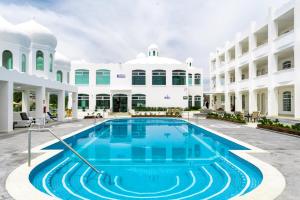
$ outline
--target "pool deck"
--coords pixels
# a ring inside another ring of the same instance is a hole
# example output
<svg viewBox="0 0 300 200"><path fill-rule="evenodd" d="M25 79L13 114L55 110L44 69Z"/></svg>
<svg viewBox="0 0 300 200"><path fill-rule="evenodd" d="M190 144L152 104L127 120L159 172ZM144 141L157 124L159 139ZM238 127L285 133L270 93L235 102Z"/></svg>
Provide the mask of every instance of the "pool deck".
<svg viewBox="0 0 300 200"><path fill-rule="evenodd" d="M296 137L277 133L253 128L236 124L221 121L211 120L200 120L190 120L196 123L227 135L250 144L257 147L268 151L268 153L252 154L252 155L276 167L285 177L287 185L283 193L276 199L283 200L291 200L298 199L300 192L299 188L300 184L300 137ZM8 200L12 199L5 189L5 181L10 172L27 161L27 154L22 152L26 151L27 143L27 136L26 131L24 132L18 130L16 134L0 134L0 144L1 148L0 157L0 200ZM57 135L62 136L68 134L73 131L77 130L94 123L94 120L82 120L74 122L69 122L61 124L53 124L51 127ZM48 133L36 133L33 135L32 146L34 147L53 139L53 137Z"/></svg>

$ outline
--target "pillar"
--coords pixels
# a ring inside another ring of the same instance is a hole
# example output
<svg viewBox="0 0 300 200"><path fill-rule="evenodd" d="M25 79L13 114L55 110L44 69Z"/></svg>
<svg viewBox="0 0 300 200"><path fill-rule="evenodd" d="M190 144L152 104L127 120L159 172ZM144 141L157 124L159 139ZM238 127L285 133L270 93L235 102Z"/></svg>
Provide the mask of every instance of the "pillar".
<svg viewBox="0 0 300 200"><path fill-rule="evenodd" d="M132 107L132 94L130 94L132 93L128 94L127 102L128 106L127 105L128 109L128 112L131 111ZM147 102L146 101L146 103L147 103Z"/></svg>
<svg viewBox="0 0 300 200"><path fill-rule="evenodd" d="M41 118L45 118L45 113L43 111L44 106L46 106L45 89L45 87L41 86L43 87L38 87L36 90L36 96L35 94L36 102L36 106L35 117L41 119Z"/></svg>
<svg viewBox="0 0 300 200"><path fill-rule="evenodd" d="M294 16L295 40L294 51L295 73L294 78L295 76L294 83L295 81L294 86L294 115L296 119L300 119L300 80L298 76L296 76L300 74L300 65L299 67L300 61L300 18L299 20L300 14L300 3L299 1L295 1Z"/></svg>
<svg viewBox="0 0 300 200"><path fill-rule="evenodd" d="M240 112L242 112L242 102L241 93L238 91L236 91L235 94L235 111Z"/></svg>
<svg viewBox="0 0 300 200"><path fill-rule="evenodd" d="M269 87L268 90L268 115L271 116L278 116L278 91L277 89L273 87Z"/></svg>
<svg viewBox="0 0 300 200"><path fill-rule="evenodd" d="M46 104L46 111L49 112L50 110L49 105L50 101L49 103L50 99L50 93L48 92L47 91L45 96L46 98L45 106Z"/></svg>
<svg viewBox="0 0 300 200"><path fill-rule="evenodd" d="M78 93L74 92L72 94L72 99L71 97L72 101L72 119L78 119Z"/></svg>
<svg viewBox="0 0 300 200"><path fill-rule="evenodd" d="M30 110L30 91L22 91L22 112L27 112L27 114Z"/></svg>
<svg viewBox="0 0 300 200"><path fill-rule="evenodd" d="M2 82L0 81L0 125L0 132L9 132L13 130L13 82L10 81L6 82Z"/></svg>
<svg viewBox="0 0 300 200"><path fill-rule="evenodd" d="M256 90L249 90L249 112L250 114L255 111L257 111L257 97L256 99L257 94Z"/></svg>
<svg viewBox="0 0 300 200"><path fill-rule="evenodd" d="M225 94L224 92L225 100L225 111L227 112L231 112L230 97L229 93L227 91Z"/></svg>
<svg viewBox="0 0 300 200"><path fill-rule="evenodd" d="M57 105L58 103L57 110L57 117L58 121L64 121L65 117L65 92L64 90L60 90L58 93L58 98Z"/></svg>

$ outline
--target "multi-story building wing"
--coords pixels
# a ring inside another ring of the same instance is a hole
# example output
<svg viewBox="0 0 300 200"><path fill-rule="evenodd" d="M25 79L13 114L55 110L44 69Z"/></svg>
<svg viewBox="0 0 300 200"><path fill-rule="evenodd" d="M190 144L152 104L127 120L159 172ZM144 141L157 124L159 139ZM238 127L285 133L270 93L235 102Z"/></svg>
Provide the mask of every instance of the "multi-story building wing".
<svg viewBox="0 0 300 200"><path fill-rule="evenodd" d="M0 68L0 132L9 132L13 130L13 127L26 120L22 119L20 115L21 112L26 112L28 116L37 119L44 119L49 108L50 94L55 94L57 97L57 117L59 121L63 121L65 117L65 98L68 94L72 94L73 99L77 99L77 88L69 84L68 75L70 71L71 64L66 58L56 53L57 38L45 27L32 20L21 24L15 25L0 17L0 58L2 65ZM77 119L77 102L72 103L73 117ZM19 97L20 102L14 102L14 95L21 94Z"/></svg>
<svg viewBox="0 0 300 200"><path fill-rule="evenodd" d="M300 22L300 1L290 1L278 9L270 8L267 19L262 23L253 22L246 32L237 34L234 41L226 43L225 47L219 49L210 55L209 63L210 67L210 79L211 97L210 107L214 109L223 109L228 112L233 111L242 111L251 113L254 111L258 111L269 116L286 116L300 119Z"/></svg>
<svg viewBox="0 0 300 200"><path fill-rule="evenodd" d="M79 91L78 100L78 104L80 111L92 112L95 110L106 108L113 112L127 112L138 107L181 107L183 108L195 106L201 108L203 91L202 90L202 74L201 69L193 66L193 60L189 57L184 64L177 60L165 57L161 57L157 45L151 45L148 49L147 55L140 53L136 59L130 60L124 63L108 64L97 64L87 63L83 61L78 61L72 62L71 81L77 86Z"/></svg>

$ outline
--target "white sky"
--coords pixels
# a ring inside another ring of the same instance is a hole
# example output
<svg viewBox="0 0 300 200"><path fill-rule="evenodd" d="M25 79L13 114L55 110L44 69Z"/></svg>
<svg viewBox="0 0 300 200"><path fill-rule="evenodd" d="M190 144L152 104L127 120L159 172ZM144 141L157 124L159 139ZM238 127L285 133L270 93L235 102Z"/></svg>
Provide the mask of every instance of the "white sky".
<svg viewBox="0 0 300 200"><path fill-rule="evenodd" d="M145 52L150 43L156 43L160 49L160 55L177 59L183 61L188 57L193 57L195 65L202 68L207 74L209 53L215 51L218 46L222 47L227 40L233 40L236 33L247 29L252 21L260 21L266 18L270 6L278 6L288 0L56 0L0 0L0 12L2 16L13 23L19 23L33 18L40 23L48 27L58 37L58 51L70 58L75 60L84 59L88 61L101 63L114 62L124 62L135 57L140 52Z"/></svg>

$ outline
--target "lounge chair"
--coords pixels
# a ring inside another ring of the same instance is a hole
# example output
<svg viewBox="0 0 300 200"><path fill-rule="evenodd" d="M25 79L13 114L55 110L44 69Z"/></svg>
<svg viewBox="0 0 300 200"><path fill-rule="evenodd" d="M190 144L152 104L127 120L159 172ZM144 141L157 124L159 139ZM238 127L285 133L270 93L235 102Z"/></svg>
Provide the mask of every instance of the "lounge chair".
<svg viewBox="0 0 300 200"><path fill-rule="evenodd" d="M28 116L26 112L21 112L20 114L19 112L19 117L21 118L16 119L14 122L14 127L30 127L33 122L33 118L29 117Z"/></svg>
<svg viewBox="0 0 300 200"><path fill-rule="evenodd" d="M52 120L57 121L57 116L54 115L49 112L47 112L48 117Z"/></svg>

